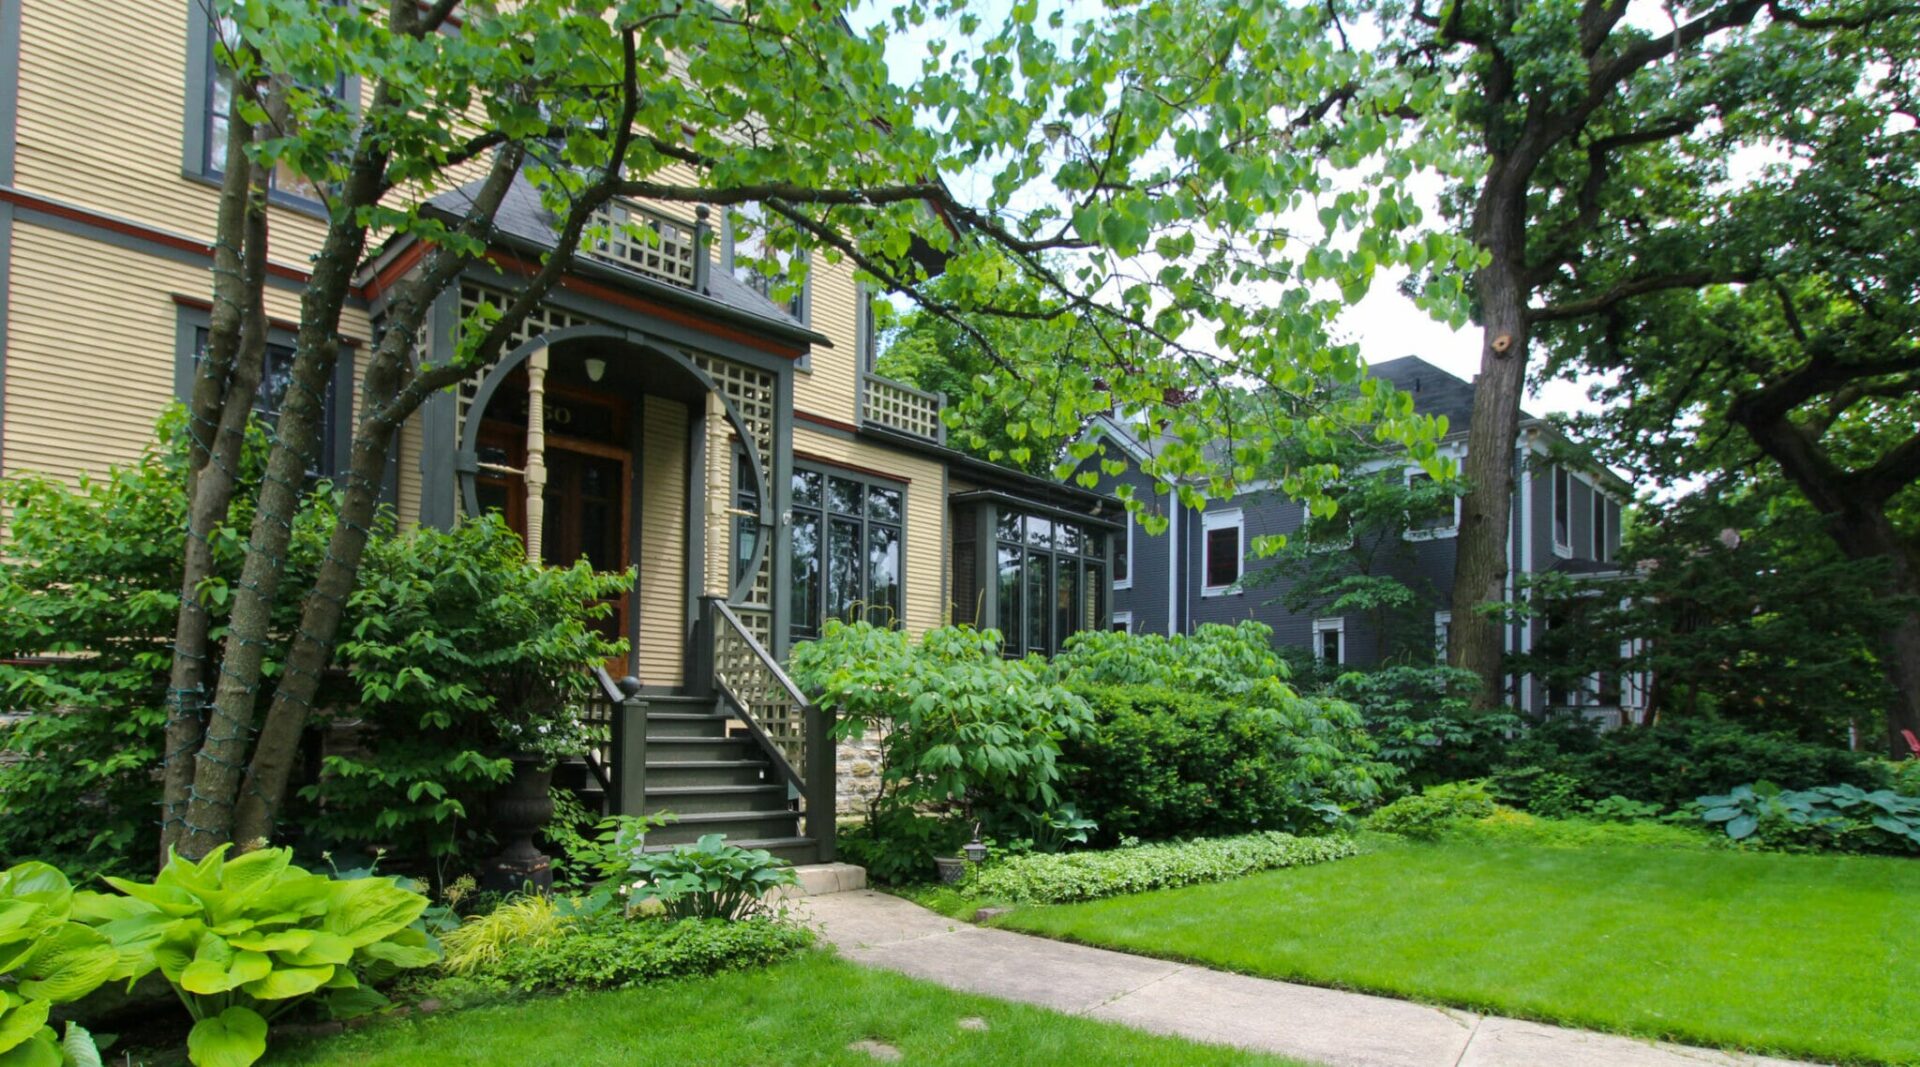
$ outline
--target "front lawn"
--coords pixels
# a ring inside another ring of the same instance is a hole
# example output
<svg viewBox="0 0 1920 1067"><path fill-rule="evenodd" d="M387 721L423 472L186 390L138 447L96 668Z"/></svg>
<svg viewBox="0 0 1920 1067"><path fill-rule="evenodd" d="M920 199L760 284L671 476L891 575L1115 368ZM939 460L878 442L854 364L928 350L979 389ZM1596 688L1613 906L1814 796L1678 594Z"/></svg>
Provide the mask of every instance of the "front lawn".
<svg viewBox="0 0 1920 1067"><path fill-rule="evenodd" d="M1006 1064L1088 1065L1261 1065L1285 1067L1290 1061L1228 1048L1195 1044L1022 1005L956 993L919 981L856 966L817 952L762 970L622 991L539 998L477 1009L396 1020L283 1051L264 1062L281 1067L410 1067L421 1064L448 1064L577 1067L642 1064L733 1065L815 1064L868 1065L883 1061L851 1044L872 1040L899 1050L903 1064L995 1066Z"/></svg>
<svg viewBox="0 0 1920 1067"><path fill-rule="evenodd" d="M1000 921L1008 927L1254 974L1364 990L1579 1026L1834 1060L1920 1063L1920 1026L1911 997L1920 984L1920 861L1621 847L1555 848L1455 840L1433 844L1394 843L1357 858L1210 884L1068 905L1021 908Z"/></svg>

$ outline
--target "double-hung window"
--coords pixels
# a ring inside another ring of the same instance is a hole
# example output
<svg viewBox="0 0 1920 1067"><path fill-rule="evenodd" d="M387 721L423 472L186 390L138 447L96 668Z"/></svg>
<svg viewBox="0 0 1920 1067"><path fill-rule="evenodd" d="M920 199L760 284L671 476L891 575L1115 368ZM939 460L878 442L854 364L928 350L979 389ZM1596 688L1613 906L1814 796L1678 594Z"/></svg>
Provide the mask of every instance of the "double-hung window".
<svg viewBox="0 0 1920 1067"><path fill-rule="evenodd" d="M188 107L187 154L183 162L190 173L218 181L224 174L234 90L231 57L240 40L234 21L224 17L200 21L200 6L193 5L194 23L200 31L192 43ZM277 162L270 179L271 199L312 210L322 205L322 190L283 159ZM339 76L333 84L307 90L340 101L343 106L351 106L348 79Z"/></svg>
<svg viewBox="0 0 1920 1067"><path fill-rule="evenodd" d="M1236 509L1204 513L1203 519L1202 569L1203 573L1203 596L1215 596L1235 592L1243 571L1244 526L1242 512Z"/></svg>
<svg viewBox="0 0 1920 1067"><path fill-rule="evenodd" d="M1610 513L1618 515L1618 507L1596 491L1593 495L1592 559L1599 562L1608 562L1610 557L1610 542L1609 537Z"/></svg>
<svg viewBox="0 0 1920 1067"><path fill-rule="evenodd" d="M728 212L723 239L723 266L742 284L766 297L803 324L810 320L810 292L805 280L796 284L792 266L800 253L777 248L771 238L770 222L757 205L745 205Z"/></svg>
<svg viewBox="0 0 1920 1067"><path fill-rule="evenodd" d="M1443 499L1424 499L1414 501L1408 519L1407 536L1414 539L1452 535L1457 531L1459 514L1459 497L1449 496ZM1421 470L1411 470L1406 473L1406 483L1410 497L1429 497L1435 481L1431 474Z"/></svg>
<svg viewBox="0 0 1920 1067"><path fill-rule="evenodd" d="M1131 588L1130 562L1135 523L1130 511L1123 516L1124 529L1115 540L1112 565L1113 585L1116 590Z"/></svg>
<svg viewBox="0 0 1920 1067"><path fill-rule="evenodd" d="M904 487L827 470L795 467L791 484L791 525L790 592L791 631L795 640L817 638L826 619L867 620L884 627L898 624L902 608Z"/></svg>
<svg viewBox="0 0 1920 1067"><path fill-rule="evenodd" d="M1553 544L1557 552L1570 555L1571 545L1571 512L1572 478L1567 468L1556 464L1551 471L1552 489Z"/></svg>
<svg viewBox="0 0 1920 1067"><path fill-rule="evenodd" d="M271 341L267 344L260 382L253 403L254 414L270 429L276 428L288 389L292 387L292 372L295 350L291 344ZM310 458L308 473L311 478L330 477L338 473L337 449L343 439L337 403L337 382L330 382L322 398L322 413L317 454ZM210 332L206 325L190 325L190 343L177 385L182 401L191 398L193 377L208 345ZM189 321L199 317L188 311ZM278 334L290 341L287 334Z"/></svg>
<svg viewBox="0 0 1920 1067"><path fill-rule="evenodd" d="M1345 664L1344 617L1316 619L1313 625L1313 653L1316 661L1331 666Z"/></svg>

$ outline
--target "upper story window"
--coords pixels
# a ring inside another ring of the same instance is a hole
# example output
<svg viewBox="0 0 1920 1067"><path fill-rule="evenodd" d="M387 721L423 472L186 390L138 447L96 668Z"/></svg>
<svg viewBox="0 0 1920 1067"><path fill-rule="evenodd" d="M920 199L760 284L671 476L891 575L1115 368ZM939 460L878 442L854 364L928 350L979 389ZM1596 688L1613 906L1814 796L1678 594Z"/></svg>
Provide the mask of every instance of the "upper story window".
<svg viewBox="0 0 1920 1067"><path fill-rule="evenodd" d="M1566 554L1571 552L1571 510L1572 478L1567 468L1556 464L1552 469L1552 494L1553 544L1556 550Z"/></svg>
<svg viewBox="0 0 1920 1067"><path fill-rule="evenodd" d="M1460 500L1455 496L1446 499L1433 501L1430 506L1417 509L1409 517L1407 532L1409 536L1442 536L1455 533L1458 528ZM1418 491L1431 487L1434 482L1432 475L1422 470L1411 470L1406 473L1406 484L1409 490Z"/></svg>
<svg viewBox="0 0 1920 1067"><path fill-rule="evenodd" d="M1202 568L1204 579L1203 595L1212 596L1233 592L1243 573L1244 526L1242 513L1238 509L1204 513L1203 520Z"/></svg>
<svg viewBox="0 0 1920 1067"><path fill-rule="evenodd" d="M897 625L903 606L903 536L905 488L840 472L796 466L791 478L790 607L792 636L797 640L816 638L828 617L852 621L862 618L881 626Z"/></svg>
<svg viewBox="0 0 1920 1067"><path fill-rule="evenodd" d="M759 205L745 205L728 212L723 243L722 268L729 271L743 284L769 298L802 323L810 320L810 292L807 282L801 282L798 292L793 289L792 265L800 253L778 249L770 238L771 224Z"/></svg>
<svg viewBox="0 0 1920 1067"><path fill-rule="evenodd" d="M1114 541L1112 568L1114 589L1131 589L1130 561L1135 525L1133 514L1129 511L1123 517L1124 526L1121 533Z"/></svg>
<svg viewBox="0 0 1920 1067"><path fill-rule="evenodd" d="M289 388L293 387L292 370L295 354L293 344L274 341L268 344L260 383L253 402L254 413L270 428L276 427ZM322 399L323 408L318 454L311 459L308 469L309 477L330 477L337 473L336 448L341 439L336 397L337 390L331 382ZM183 399L191 394L192 376L205 353L210 334L208 326L195 324L192 328L187 374L180 384ZM284 342L291 342L291 337L283 337Z"/></svg>
<svg viewBox="0 0 1920 1067"><path fill-rule="evenodd" d="M240 39L234 21L223 17L208 21L193 48L189 102L188 149L185 163L191 173L217 180L223 177L227 150L234 90L230 58ZM282 159L270 177L271 197L278 201L311 208L322 206L321 188ZM343 101L349 100L344 76L331 85L320 87L319 92ZM202 8L193 4L192 9L197 14Z"/></svg>

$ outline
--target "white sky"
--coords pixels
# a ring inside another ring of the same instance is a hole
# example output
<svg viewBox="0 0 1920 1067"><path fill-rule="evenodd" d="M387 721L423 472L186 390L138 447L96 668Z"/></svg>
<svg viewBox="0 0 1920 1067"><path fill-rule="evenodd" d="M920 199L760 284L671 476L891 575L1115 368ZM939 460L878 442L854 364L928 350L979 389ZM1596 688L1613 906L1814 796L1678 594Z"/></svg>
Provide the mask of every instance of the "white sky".
<svg viewBox="0 0 1920 1067"><path fill-rule="evenodd" d="M1356 341L1369 364L1415 354L1469 381L1479 371L1481 331L1471 324L1457 332L1427 315L1397 290L1406 271L1381 272L1368 295L1342 315L1337 326L1344 339ZM888 59L896 81L905 84L918 78L928 40L946 39L950 50L960 43L957 27L930 24L889 38ZM1556 381L1529 395L1527 403L1530 414L1573 413L1591 409L1584 383ZM969 6L982 20L984 34L1006 15L1009 0L979 0ZM888 18L890 0L870 0L852 18L862 28ZM1088 0L1066 0L1069 25L1097 14L1099 5ZM1437 202L1423 197L1428 217L1437 217ZM967 194L964 176L952 183L961 195ZM1042 22L1050 6L1042 5Z"/></svg>

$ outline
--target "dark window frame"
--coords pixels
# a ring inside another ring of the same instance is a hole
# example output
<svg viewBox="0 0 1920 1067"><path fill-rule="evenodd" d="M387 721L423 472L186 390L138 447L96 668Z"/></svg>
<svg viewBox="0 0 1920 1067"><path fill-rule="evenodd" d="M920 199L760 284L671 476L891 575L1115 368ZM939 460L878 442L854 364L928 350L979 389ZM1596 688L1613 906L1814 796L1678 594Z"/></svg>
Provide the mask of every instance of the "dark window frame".
<svg viewBox="0 0 1920 1067"><path fill-rule="evenodd" d="M722 224L720 268L742 284L764 296L803 325L811 326L813 283L811 268L801 283L799 292L786 305L773 299L770 290L777 282L755 272L745 278L735 265L735 220L742 214L739 208L724 212ZM793 260L806 259L805 251L791 252ZM763 234L767 225L762 221Z"/></svg>
<svg viewBox="0 0 1920 1067"><path fill-rule="evenodd" d="M332 479L348 469L352 437L351 404L342 402L342 398L352 398L353 368L352 350L343 345L324 399L321 463L311 474ZM180 306L177 314L174 377L175 399L184 404L190 402L194 383L194 372L205 337L210 331L210 313L202 308ZM296 347L296 337L291 331L275 327L268 330L267 344L291 353Z"/></svg>
<svg viewBox="0 0 1920 1067"><path fill-rule="evenodd" d="M1105 543L1109 531L1098 527L1002 505L993 508L993 581L997 590L996 617L989 622L1002 636L1002 654L1014 659L1035 652L1049 656L1057 654L1067 639L1077 633L1106 627L1111 614L1110 579L1111 565ZM1077 544L1062 548L1061 526L1078 532ZM1071 587L1069 615L1061 615L1060 592ZM1005 560L1010 552L1016 554L1010 587ZM1032 595L1038 589L1046 594L1045 606L1036 604ZM1017 592L1010 604L1004 593L1010 588ZM1033 524L1044 523L1046 532L1042 535ZM1084 615L1090 606L1094 618L1089 622Z"/></svg>
<svg viewBox="0 0 1920 1067"><path fill-rule="evenodd" d="M815 521L819 532L813 547L817 587L810 598L794 585L801 573L796 564L798 547L790 543L787 580L789 587L789 632L792 642L817 639L828 618L843 617L831 610L834 604L830 555L834 525L859 527L859 571L856 594L848 602L865 608L852 614L887 627L900 627L904 620L907 571L907 520L908 484L824 464L795 461L791 477L796 482L809 475L819 479L818 503L806 503L797 492L789 496L790 527L796 529L804 521ZM892 605L882 606L873 603L875 529L893 533L896 573ZM831 502L830 479L861 485L858 513L834 508ZM898 517L891 520L874 516L869 494L876 489L898 495Z"/></svg>

